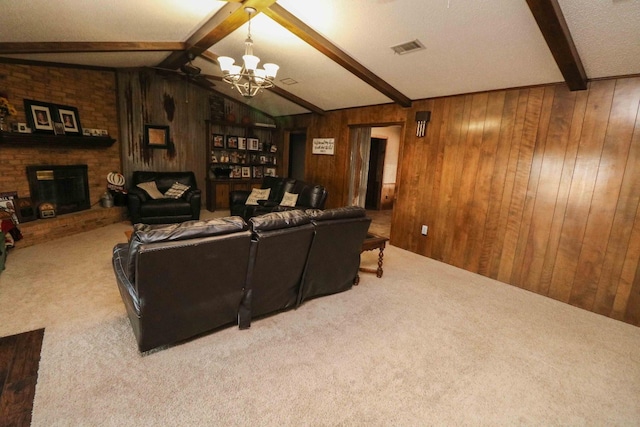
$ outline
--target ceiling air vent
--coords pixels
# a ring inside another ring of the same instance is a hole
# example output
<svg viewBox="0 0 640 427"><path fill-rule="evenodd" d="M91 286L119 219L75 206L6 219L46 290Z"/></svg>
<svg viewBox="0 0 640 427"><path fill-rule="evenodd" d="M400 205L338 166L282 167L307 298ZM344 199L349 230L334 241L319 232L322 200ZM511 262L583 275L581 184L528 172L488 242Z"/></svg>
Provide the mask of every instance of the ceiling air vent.
<svg viewBox="0 0 640 427"><path fill-rule="evenodd" d="M401 55L420 50L425 49L425 47L418 39L391 47L394 52Z"/></svg>

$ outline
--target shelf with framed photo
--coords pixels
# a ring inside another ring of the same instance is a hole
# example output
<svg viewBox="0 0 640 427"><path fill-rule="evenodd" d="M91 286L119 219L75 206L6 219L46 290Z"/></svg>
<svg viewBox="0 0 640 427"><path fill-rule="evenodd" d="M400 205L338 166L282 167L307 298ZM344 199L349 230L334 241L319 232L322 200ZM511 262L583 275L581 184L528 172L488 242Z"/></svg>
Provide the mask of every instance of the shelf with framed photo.
<svg viewBox="0 0 640 427"><path fill-rule="evenodd" d="M247 190L260 187L264 175L277 176L279 157L278 146L275 140L279 135L277 128L268 126L256 126L215 121L207 121L207 173L206 188L207 196L206 205L208 210L212 211L229 207L228 193L232 191L239 190Z"/></svg>

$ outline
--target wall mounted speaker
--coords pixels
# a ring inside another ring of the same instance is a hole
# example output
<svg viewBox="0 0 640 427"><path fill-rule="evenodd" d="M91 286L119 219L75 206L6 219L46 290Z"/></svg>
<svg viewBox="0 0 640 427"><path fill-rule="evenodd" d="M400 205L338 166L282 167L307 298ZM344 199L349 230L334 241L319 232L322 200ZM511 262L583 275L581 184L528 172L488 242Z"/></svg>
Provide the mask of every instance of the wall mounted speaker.
<svg viewBox="0 0 640 427"><path fill-rule="evenodd" d="M31 198L17 198L14 202L17 217L20 223L28 222L37 219L37 212L33 205Z"/></svg>

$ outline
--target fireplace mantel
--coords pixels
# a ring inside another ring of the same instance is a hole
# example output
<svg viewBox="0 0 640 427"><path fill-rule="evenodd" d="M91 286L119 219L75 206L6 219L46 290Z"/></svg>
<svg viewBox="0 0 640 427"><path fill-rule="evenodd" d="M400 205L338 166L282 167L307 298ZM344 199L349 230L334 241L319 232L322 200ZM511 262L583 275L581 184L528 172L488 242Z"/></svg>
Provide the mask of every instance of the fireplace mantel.
<svg viewBox="0 0 640 427"><path fill-rule="evenodd" d="M7 132L3 131L0 134L0 145L6 145L26 147L29 146L38 146L87 148L102 147L109 147L115 143L115 139L108 136L81 136L59 135L28 133Z"/></svg>

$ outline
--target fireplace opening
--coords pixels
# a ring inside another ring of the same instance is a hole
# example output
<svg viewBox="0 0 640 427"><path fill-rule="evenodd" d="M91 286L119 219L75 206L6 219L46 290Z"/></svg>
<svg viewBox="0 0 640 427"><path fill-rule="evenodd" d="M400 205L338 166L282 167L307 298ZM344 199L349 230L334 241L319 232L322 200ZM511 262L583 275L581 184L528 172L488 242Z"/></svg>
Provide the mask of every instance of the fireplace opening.
<svg viewBox="0 0 640 427"><path fill-rule="evenodd" d="M88 178L88 165L35 165L33 166L27 166L27 173L29 184L31 198L34 202L36 206L46 202L55 204L57 214L64 214L83 210L90 209L90 204Z"/></svg>

